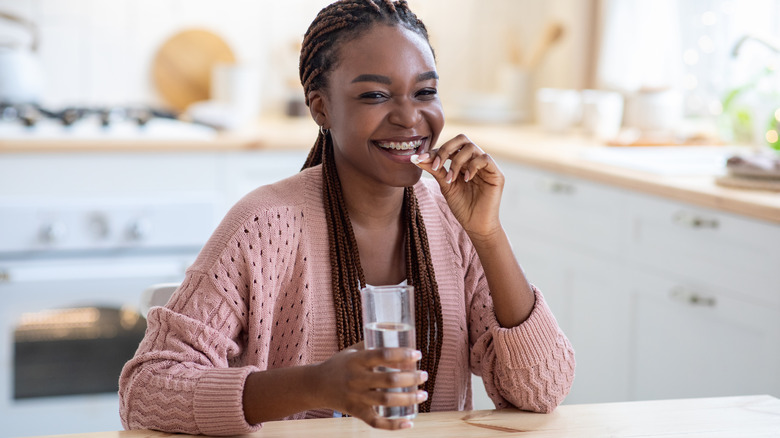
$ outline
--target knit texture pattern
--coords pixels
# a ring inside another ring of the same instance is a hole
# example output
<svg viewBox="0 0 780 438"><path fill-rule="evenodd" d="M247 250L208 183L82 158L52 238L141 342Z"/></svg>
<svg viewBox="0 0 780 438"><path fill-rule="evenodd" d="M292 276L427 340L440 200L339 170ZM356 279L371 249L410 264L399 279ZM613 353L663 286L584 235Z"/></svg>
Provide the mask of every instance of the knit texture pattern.
<svg viewBox="0 0 780 438"><path fill-rule="evenodd" d="M275 184L263 186L248 194L230 210L186 273L186 277L166 306L153 308L148 315L148 330L136 353L125 366L119 379L120 417L126 429L146 428L188 434L233 435L254 432L262 426L247 423L243 414L242 395L246 376L255 371L323 362L338 351L330 273L327 227L323 206L321 167L316 166ZM573 349L540 294L534 287L536 303L530 318L515 328L503 328L497 323L484 271L470 240L451 213L435 182L424 178L414 187L429 236L430 249L442 302L444 340L431 409L435 411L472 409L470 372L482 376L488 393L497 407L513 406L525 410L548 413L561 403L572 385L575 364ZM288 419L331 417L333 411L325 409L297 413Z"/></svg>

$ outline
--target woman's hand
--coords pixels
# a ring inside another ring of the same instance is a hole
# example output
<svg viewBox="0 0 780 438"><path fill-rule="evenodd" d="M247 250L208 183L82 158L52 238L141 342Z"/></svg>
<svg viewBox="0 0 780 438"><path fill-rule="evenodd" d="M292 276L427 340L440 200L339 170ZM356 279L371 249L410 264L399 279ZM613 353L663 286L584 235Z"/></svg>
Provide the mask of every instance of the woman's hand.
<svg viewBox="0 0 780 438"><path fill-rule="evenodd" d="M462 134L445 143L439 148L412 158L412 162L432 175L440 185L441 191L454 215L469 236L482 264L489 287L497 320L502 327L515 327L527 319L535 303L535 295L515 257L511 245L499 219L499 209L505 178L492 158ZM448 158L451 162L448 171L442 166Z"/></svg>
<svg viewBox="0 0 780 438"><path fill-rule="evenodd" d="M439 147L421 155L412 157L412 163L431 174L438 182L452 212L472 239L480 239L489 238L501 231L499 216L499 207L505 179L494 160L467 137L462 133ZM449 172L444 166L446 160L450 160Z"/></svg>
<svg viewBox="0 0 780 438"><path fill-rule="evenodd" d="M325 406L361 419L372 427L384 429L398 429L412 427L411 419L389 419L378 416L373 406L404 406L421 403L427 399L427 393L416 388L427 380L427 373L416 370L416 363L421 359L421 352L406 348L395 348L364 350L361 343L340 352L317 366L317 383L315 391L321 406ZM415 387L413 392L387 392L380 389ZM399 372L385 372L373 371L377 366L404 370Z"/></svg>

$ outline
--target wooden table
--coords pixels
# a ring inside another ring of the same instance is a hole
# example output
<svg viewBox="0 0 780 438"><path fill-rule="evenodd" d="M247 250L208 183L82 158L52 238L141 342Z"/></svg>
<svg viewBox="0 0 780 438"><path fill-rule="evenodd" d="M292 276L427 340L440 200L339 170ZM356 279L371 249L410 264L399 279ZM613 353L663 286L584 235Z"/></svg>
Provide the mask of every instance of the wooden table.
<svg viewBox="0 0 780 438"><path fill-rule="evenodd" d="M258 432L249 436L257 438L295 438L312 436L317 438L382 437L402 438L463 437L674 437L780 437L780 399L766 395L751 396L649 401L596 404L563 405L550 414L538 414L508 409L459 412L439 412L418 415L413 429L398 431L373 430L361 421L353 418L343 418L269 422ZM139 430L131 431L79 434L78 437L101 438L145 438L168 437L172 435L154 431Z"/></svg>

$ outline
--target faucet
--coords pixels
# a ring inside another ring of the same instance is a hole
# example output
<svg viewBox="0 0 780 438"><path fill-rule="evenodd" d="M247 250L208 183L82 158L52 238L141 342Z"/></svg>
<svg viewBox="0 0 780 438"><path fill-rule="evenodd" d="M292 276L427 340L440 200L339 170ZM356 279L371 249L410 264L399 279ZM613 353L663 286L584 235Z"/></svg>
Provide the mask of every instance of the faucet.
<svg viewBox="0 0 780 438"><path fill-rule="evenodd" d="M738 40L733 49L731 53L732 57L737 57L739 51L742 46L746 41L751 39L763 44L763 45L771 50L776 53L780 53L780 42L775 41L768 37L762 37L748 34L743 36Z"/></svg>

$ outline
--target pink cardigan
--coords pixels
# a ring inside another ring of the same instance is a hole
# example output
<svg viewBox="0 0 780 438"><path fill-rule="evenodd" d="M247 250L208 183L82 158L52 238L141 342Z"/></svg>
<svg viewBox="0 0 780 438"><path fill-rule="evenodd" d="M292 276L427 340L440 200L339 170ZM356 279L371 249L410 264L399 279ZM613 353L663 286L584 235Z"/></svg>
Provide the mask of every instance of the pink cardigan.
<svg viewBox="0 0 780 438"><path fill-rule="evenodd" d="M222 435L249 433L262 427L246 423L242 407L242 392L246 376L254 371L322 362L337 352L326 221L322 202L321 167L315 167L272 185L260 187L243 198L231 209L187 272L186 278L165 307L151 309L148 316L148 330L133 359L126 364L120 377L120 415L125 429L147 428L195 434ZM432 404L432 411L471 409L470 371L483 377L489 395L498 407L515 406L523 410L551 412L566 396L573 381L575 362L572 347L537 289L535 307L529 319L515 328L501 328L496 320L484 272L470 240L451 213L435 182L423 178L415 189L429 236L430 249L441 297L444 325L444 339ZM291 419L332 416L332 410L300 412Z"/></svg>

